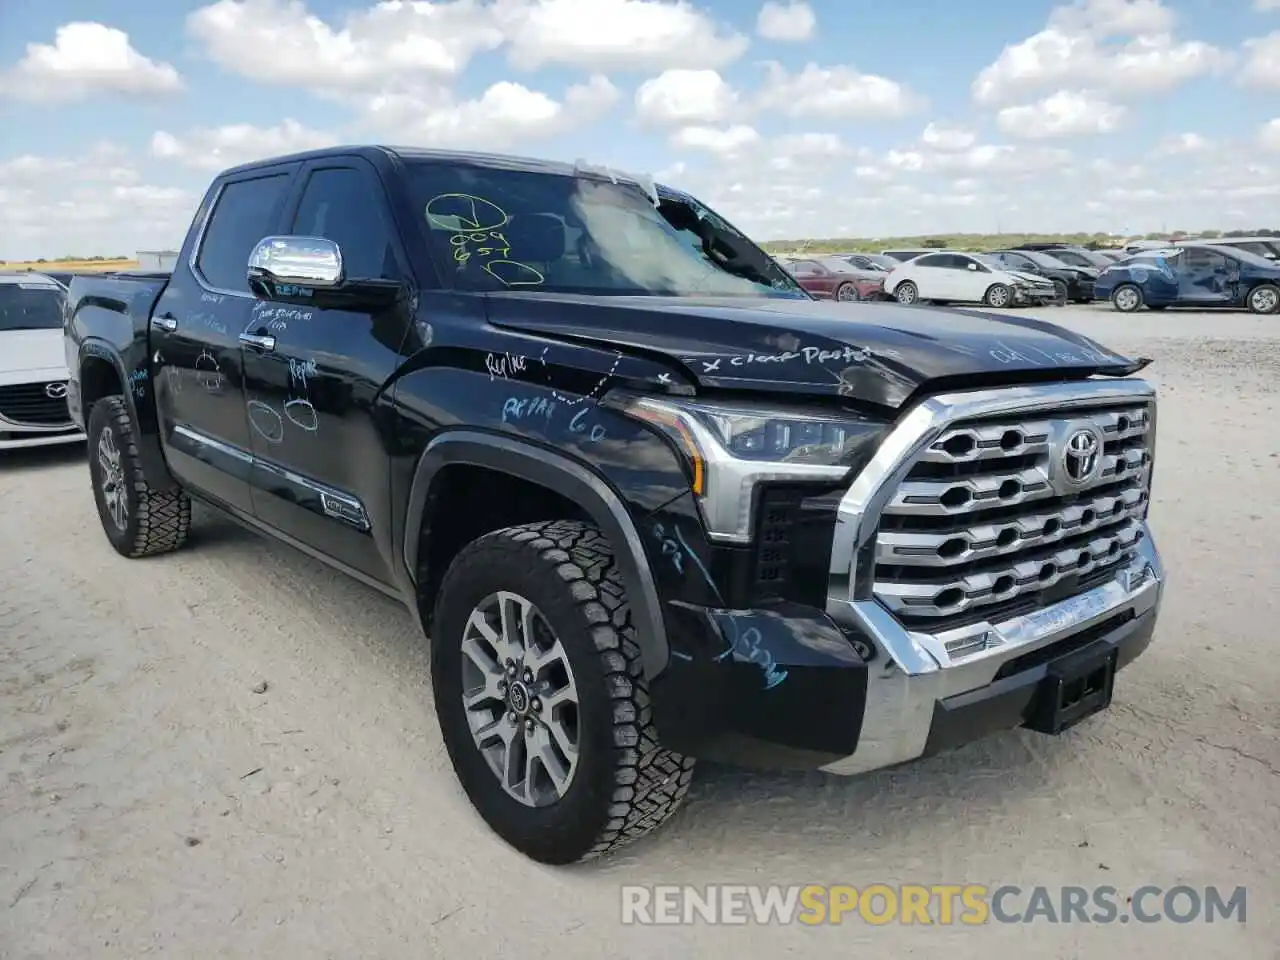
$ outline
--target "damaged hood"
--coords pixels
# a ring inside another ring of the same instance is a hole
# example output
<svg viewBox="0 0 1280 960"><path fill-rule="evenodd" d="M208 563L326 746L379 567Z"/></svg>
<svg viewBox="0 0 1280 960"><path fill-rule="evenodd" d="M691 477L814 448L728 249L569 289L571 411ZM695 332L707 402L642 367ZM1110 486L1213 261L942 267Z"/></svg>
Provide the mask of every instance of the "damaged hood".
<svg viewBox="0 0 1280 960"><path fill-rule="evenodd" d="M1032 372L1078 378L1099 374L1123 377L1145 366L1050 322L1012 315L870 302L843 302L782 298L618 297L544 293L499 293L486 296L489 321L498 327L640 352L679 366L698 386L850 397L897 409L929 381L970 377L1016 377Z"/></svg>

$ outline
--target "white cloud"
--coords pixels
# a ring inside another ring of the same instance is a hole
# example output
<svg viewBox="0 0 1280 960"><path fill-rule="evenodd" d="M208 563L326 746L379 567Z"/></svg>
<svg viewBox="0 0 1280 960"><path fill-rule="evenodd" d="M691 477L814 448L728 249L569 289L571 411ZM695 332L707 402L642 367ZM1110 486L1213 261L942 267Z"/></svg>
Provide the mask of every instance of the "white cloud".
<svg viewBox="0 0 1280 960"><path fill-rule="evenodd" d="M677 130L671 137L672 145L677 148L721 154L731 154L758 143L760 139L758 132L750 126L739 125L723 128L701 125L691 125Z"/></svg>
<svg viewBox="0 0 1280 960"><path fill-rule="evenodd" d="M810 62L797 74L790 74L779 62L766 62L767 79L759 96L759 105L766 110L777 110L794 117L837 119L889 119L903 117L916 111L924 105L912 92L897 82L881 76L861 73L852 66L843 65L826 68Z"/></svg>
<svg viewBox="0 0 1280 960"><path fill-rule="evenodd" d="M21 155L0 162L0 205L4 209L5 229L0 234L0 259L56 258L60 256L129 255L139 249L176 248L182 241L198 200L197 193L183 188L146 183L127 151L108 142L93 145L75 157Z"/></svg>
<svg viewBox="0 0 1280 960"><path fill-rule="evenodd" d="M28 43L24 57L11 69L0 76L0 94L19 99L51 103L81 100L103 93L135 96L172 94L184 88L181 79L172 65L147 58L133 48L125 32L93 22L72 22L56 28L54 44Z"/></svg>
<svg viewBox="0 0 1280 960"><path fill-rule="evenodd" d="M446 94L387 96L376 97L368 102L364 120L370 131L383 134L405 144L452 148L505 149L565 132L600 119L619 99L618 89L603 75L592 75L586 83L569 87L561 102L544 93L510 81L494 83L477 99L458 102Z"/></svg>
<svg viewBox="0 0 1280 960"><path fill-rule="evenodd" d="M1276 118L1263 125L1258 134L1258 139L1263 148L1270 151L1280 152L1280 118Z"/></svg>
<svg viewBox="0 0 1280 960"><path fill-rule="evenodd" d="M1247 54L1247 60L1241 72L1241 78L1246 84L1269 89L1280 90L1280 31L1276 31L1261 37L1246 41L1244 47Z"/></svg>
<svg viewBox="0 0 1280 960"><path fill-rule="evenodd" d="M1114 132L1126 116L1126 108L1111 103L1087 91L1064 90L1055 93L1035 103L1004 108L999 111L996 118L997 127L1008 136L1024 139L1048 139L1074 137Z"/></svg>
<svg viewBox="0 0 1280 960"><path fill-rule="evenodd" d="M509 47L509 59L520 69L534 69L547 64L559 64L589 70L656 70L680 68L718 68L738 59L747 48L748 39L736 31L720 25L685 0L505 0L493 8Z"/></svg>
<svg viewBox="0 0 1280 960"><path fill-rule="evenodd" d="M1255 0L1254 7L1258 12L1267 12L1280 10L1280 0Z"/></svg>
<svg viewBox="0 0 1280 960"><path fill-rule="evenodd" d="M1050 87L1076 87L1096 89L1117 96L1134 96L1168 90L1189 79L1224 69L1231 61L1230 55L1202 41L1179 41L1174 37L1175 16L1157 0L1081 0L1055 9L1046 28L1021 42L1005 46L998 58L979 73L972 86L973 97L981 104L1002 105Z"/></svg>
<svg viewBox="0 0 1280 960"><path fill-rule="evenodd" d="M759 12L756 25L756 33L765 39L783 42L796 42L812 39L816 28L816 17L810 5L802 0L789 0L785 3L774 0L766 0Z"/></svg>
<svg viewBox="0 0 1280 960"><path fill-rule="evenodd" d="M331 24L310 12L303 0L220 0L189 15L188 30L222 68L262 83L306 89L348 105L361 115L356 127L416 142L498 148L553 135L599 118L620 96L602 71L634 69L687 70L686 80L738 57L747 46L746 38L722 27L683 0L384 0ZM511 63L521 71L556 64L595 70L586 83L569 88L562 103L513 76L492 84L475 100L455 93L454 84L476 55L505 48ZM678 91L660 77L655 81L661 94L649 107L658 113L678 107ZM671 119L671 123L711 122L722 118L703 114Z"/></svg>
<svg viewBox="0 0 1280 960"><path fill-rule="evenodd" d="M970 129L958 127L947 127L931 122L925 128L921 136L922 143L936 150L944 152L955 152L967 150L977 142L977 134Z"/></svg>
<svg viewBox="0 0 1280 960"><path fill-rule="evenodd" d="M266 128L245 124L235 124L211 128L196 128L178 136L162 130L154 133L150 142L150 154L157 159L173 161L197 170L214 172L256 160L335 145L341 139L332 133L311 130L291 119L285 119L277 126Z"/></svg>
<svg viewBox="0 0 1280 960"><path fill-rule="evenodd" d="M1165 137L1157 146L1156 153L1168 155L1186 155L1202 153L1212 148L1213 144L1207 138L1195 133L1184 133Z"/></svg>
<svg viewBox="0 0 1280 960"><path fill-rule="evenodd" d="M676 69L667 71L641 84L635 95L636 114L644 123L660 125L716 124L739 113L741 107L738 95L715 70L701 70Z"/></svg>
<svg viewBox="0 0 1280 960"><path fill-rule="evenodd" d="M302 0L220 0L189 14L186 29L203 47L207 55L224 69L262 83L324 91L379 89L400 78L447 80L459 75L476 53L497 48L504 40L489 11L472 0L456 0L445 4L386 2L347 16L341 27L334 27L309 12Z"/></svg>

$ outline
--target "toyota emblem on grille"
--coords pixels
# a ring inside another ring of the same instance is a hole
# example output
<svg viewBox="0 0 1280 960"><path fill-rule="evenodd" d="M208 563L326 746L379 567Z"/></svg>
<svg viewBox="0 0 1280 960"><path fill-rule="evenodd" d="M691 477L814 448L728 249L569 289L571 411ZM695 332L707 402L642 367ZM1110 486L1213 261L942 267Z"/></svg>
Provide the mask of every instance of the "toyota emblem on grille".
<svg viewBox="0 0 1280 960"><path fill-rule="evenodd" d="M63 399L67 396L68 390L68 385L64 382L53 382L47 384L44 389L45 395L52 399Z"/></svg>
<svg viewBox="0 0 1280 960"><path fill-rule="evenodd" d="M1062 449L1062 465L1066 480L1075 485L1084 485L1096 475L1100 462L1101 444L1097 433L1090 429L1078 429L1069 436Z"/></svg>

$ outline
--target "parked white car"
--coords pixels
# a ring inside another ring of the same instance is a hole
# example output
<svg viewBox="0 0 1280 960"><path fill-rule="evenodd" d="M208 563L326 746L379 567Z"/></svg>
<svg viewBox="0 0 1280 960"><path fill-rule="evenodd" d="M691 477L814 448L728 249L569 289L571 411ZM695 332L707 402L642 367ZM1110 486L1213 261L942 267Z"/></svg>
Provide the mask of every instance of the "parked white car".
<svg viewBox="0 0 1280 960"><path fill-rule="evenodd" d="M51 278L38 274L0 274L0 450L84 441L84 435L71 419L67 403L68 374L64 351L62 317L66 288Z"/></svg>
<svg viewBox="0 0 1280 960"><path fill-rule="evenodd" d="M935 252L914 258L891 270L884 282L884 292L902 304L913 304L923 301L967 303L981 303L994 308L1051 302L1057 295L1052 281L1032 274L1009 270L993 258L981 253Z"/></svg>

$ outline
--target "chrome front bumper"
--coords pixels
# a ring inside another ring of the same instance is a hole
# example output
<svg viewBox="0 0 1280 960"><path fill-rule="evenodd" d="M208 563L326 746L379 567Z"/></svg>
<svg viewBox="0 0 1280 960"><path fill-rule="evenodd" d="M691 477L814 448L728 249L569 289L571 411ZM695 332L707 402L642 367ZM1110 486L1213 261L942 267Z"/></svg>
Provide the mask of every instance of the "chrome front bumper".
<svg viewBox="0 0 1280 960"><path fill-rule="evenodd" d="M910 761L925 754L937 705L948 697L978 691L993 683L1004 664L1127 613L1140 617L1158 609L1166 580L1161 558L1144 521L1135 559L1104 584L1039 610L996 623L984 622L937 635L907 631L874 597L856 596L860 557L866 562L882 509L918 455L951 423L980 416L1020 413L1115 401L1152 400L1155 393L1148 383L1132 380L1080 382L950 394L927 399L906 416L841 500L832 557L826 612L839 624L866 638L876 647L868 667L868 690L856 752L821 768L834 774L855 774Z"/></svg>

